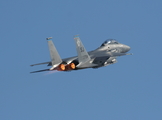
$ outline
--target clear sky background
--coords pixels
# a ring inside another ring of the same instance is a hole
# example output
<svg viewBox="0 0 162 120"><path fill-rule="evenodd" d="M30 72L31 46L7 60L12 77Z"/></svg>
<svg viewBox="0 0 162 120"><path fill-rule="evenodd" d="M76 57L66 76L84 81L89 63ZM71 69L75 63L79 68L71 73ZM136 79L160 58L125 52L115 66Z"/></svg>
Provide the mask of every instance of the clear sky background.
<svg viewBox="0 0 162 120"><path fill-rule="evenodd" d="M0 60L0 120L162 120L162 72L161 68L162 64L162 0L0 0ZM58 72L51 74L47 72L30 74L31 71L50 68L45 65L30 67L29 65L36 63L50 61L50 58L47 43L45 38L53 36L53 40L62 58L70 57L76 55L76 50L73 38L75 34L80 34L80 37L87 51L95 49L101 45L107 38L115 38L118 42L131 46L130 53L134 54L131 56L123 56L118 58L118 63L105 67L97 69L91 69L69 72Z"/></svg>

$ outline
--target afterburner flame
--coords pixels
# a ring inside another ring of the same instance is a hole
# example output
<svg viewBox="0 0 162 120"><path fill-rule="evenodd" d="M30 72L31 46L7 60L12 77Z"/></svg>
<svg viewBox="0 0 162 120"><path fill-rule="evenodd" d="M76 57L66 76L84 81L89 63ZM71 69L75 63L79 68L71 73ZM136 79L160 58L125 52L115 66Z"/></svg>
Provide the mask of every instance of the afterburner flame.
<svg viewBox="0 0 162 120"><path fill-rule="evenodd" d="M74 63L71 63L67 65L66 66L65 70L67 71L72 70L74 70L76 67Z"/></svg>
<svg viewBox="0 0 162 120"><path fill-rule="evenodd" d="M74 63L71 63L70 65L71 69L75 69L76 67Z"/></svg>
<svg viewBox="0 0 162 120"><path fill-rule="evenodd" d="M64 71L65 69L65 65L64 64L60 64L57 68L58 71Z"/></svg>

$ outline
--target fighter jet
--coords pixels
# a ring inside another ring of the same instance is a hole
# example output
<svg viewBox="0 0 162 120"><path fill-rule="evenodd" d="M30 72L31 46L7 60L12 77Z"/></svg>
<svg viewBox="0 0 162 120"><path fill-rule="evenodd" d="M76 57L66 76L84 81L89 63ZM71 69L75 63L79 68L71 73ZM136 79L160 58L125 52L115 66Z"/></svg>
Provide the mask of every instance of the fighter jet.
<svg viewBox="0 0 162 120"><path fill-rule="evenodd" d="M130 50L130 47L126 45L120 43L113 39L109 39L104 42L100 47L92 51L87 52L80 39L78 35L74 36L74 38L76 46L77 54L78 55L73 57L62 59L61 59L59 54L55 46L52 41L52 37L48 38L46 38L48 44L51 60L52 61L41 63L30 65L32 66L44 64L47 64L47 66L52 66L51 68L37 71L30 72L33 73L47 71L51 71L55 70L60 71L70 71L83 69L90 68L98 68L103 67L108 65L113 64L117 62L117 58L118 56L131 55L130 53L126 53Z"/></svg>

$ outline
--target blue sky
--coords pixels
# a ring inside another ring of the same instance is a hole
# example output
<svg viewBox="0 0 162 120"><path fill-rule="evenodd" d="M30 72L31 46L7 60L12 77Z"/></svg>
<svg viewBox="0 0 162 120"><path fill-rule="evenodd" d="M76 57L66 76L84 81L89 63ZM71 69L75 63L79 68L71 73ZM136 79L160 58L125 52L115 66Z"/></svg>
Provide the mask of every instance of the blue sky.
<svg viewBox="0 0 162 120"><path fill-rule="evenodd" d="M1 40L0 49L1 58L0 77L0 120L88 120L161 120L162 118L162 86L161 57L162 31L162 0L107 0L84 0L80 1L76 0L70 0L66 1L60 0L6 0L0 2L0 36ZM80 37L87 51L95 49L104 41L109 38L114 38L119 42L130 46L131 50L132 56L124 56L118 58L118 63L105 67L97 69L91 69L69 72L58 72L51 74L44 73L30 74L29 72L36 70L49 68L44 65L33 67L28 66L35 63L50 61L47 44L45 38L52 36L56 47L62 58L64 58L76 55L76 51L73 36L80 33Z"/></svg>

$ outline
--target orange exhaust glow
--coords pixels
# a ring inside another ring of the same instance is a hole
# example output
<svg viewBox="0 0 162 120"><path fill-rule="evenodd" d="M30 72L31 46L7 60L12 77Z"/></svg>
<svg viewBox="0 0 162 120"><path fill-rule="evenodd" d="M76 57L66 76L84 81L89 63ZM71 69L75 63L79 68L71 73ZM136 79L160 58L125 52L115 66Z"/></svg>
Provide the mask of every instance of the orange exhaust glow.
<svg viewBox="0 0 162 120"><path fill-rule="evenodd" d="M75 69L76 67L74 63L72 63L69 65L71 69Z"/></svg>
<svg viewBox="0 0 162 120"><path fill-rule="evenodd" d="M66 69L66 71L72 70L76 68L75 64L73 63L71 63L67 65L65 69Z"/></svg>
<svg viewBox="0 0 162 120"><path fill-rule="evenodd" d="M60 64L57 68L58 71L64 71L65 69L65 65L64 64Z"/></svg>

